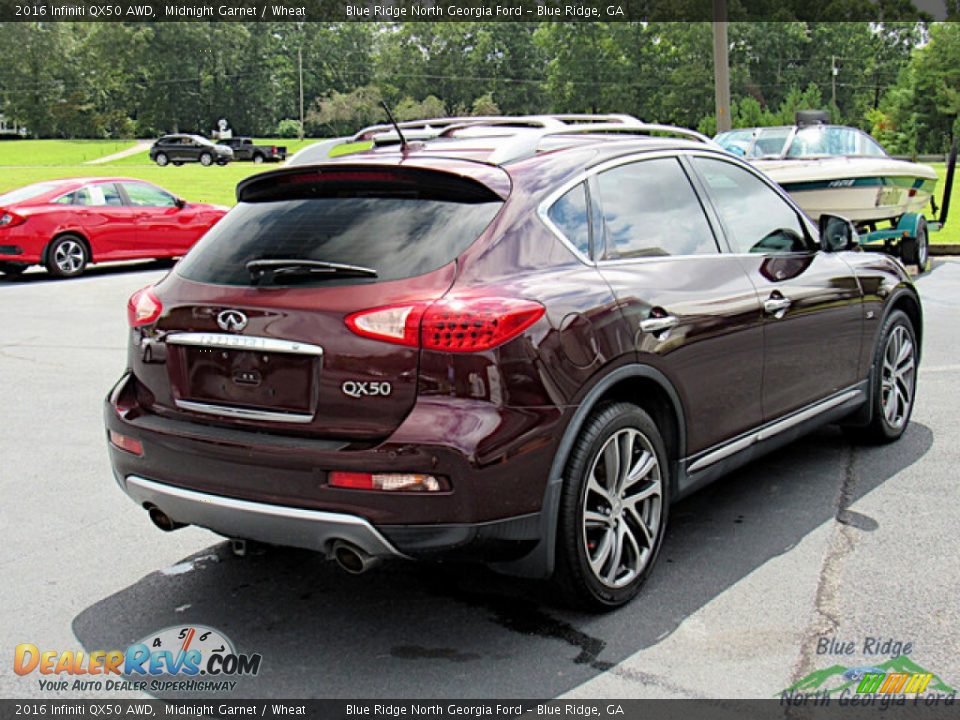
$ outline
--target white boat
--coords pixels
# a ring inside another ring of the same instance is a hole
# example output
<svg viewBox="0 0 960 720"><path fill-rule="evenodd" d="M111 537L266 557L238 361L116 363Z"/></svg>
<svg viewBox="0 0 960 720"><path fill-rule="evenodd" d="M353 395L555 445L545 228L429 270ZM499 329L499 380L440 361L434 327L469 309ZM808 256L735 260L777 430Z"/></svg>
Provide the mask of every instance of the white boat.
<svg viewBox="0 0 960 720"><path fill-rule="evenodd" d="M873 138L856 128L822 124L802 125L735 130L719 134L714 140L729 151L746 158L784 188L813 220L818 220L821 214L841 215L861 225L871 225L880 221L896 219L906 213L921 213L931 200L939 176L930 166L891 158Z"/></svg>

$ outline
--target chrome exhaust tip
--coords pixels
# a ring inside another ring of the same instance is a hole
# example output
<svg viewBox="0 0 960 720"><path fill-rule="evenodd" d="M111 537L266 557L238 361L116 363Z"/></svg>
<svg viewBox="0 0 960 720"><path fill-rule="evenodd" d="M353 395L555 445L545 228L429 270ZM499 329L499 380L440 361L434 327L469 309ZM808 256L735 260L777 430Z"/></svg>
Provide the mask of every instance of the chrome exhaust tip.
<svg viewBox="0 0 960 720"><path fill-rule="evenodd" d="M382 560L343 540L338 540L333 543L332 550L333 559L341 569L350 574L360 575L380 564Z"/></svg>
<svg viewBox="0 0 960 720"><path fill-rule="evenodd" d="M165 532L171 532L186 526L186 525L175 521L156 506L151 506L148 510L148 514L150 519L154 525Z"/></svg>

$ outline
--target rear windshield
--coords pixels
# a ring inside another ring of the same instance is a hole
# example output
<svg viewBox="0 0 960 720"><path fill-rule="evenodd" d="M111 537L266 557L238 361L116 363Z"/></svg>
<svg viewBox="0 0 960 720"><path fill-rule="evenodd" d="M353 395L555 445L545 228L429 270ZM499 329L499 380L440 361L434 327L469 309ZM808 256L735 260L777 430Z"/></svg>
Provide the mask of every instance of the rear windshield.
<svg viewBox="0 0 960 720"><path fill-rule="evenodd" d="M402 187L348 184L326 185L319 190L314 183L310 191L293 192L291 199L275 199L274 192L264 193L270 200L240 203L205 235L178 266L178 273L187 279L208 283L230 285L323 285L369 283L413 277L438 269L455 259L477 239L499 210L503 201L490 193L442 194ZM303 260L354 266L374 271L367 276L332 273L287 272L255 280L246 264L256 260Z"/></svg>
<svg viewBox="0 0 960 720"><path fill-rule="evenodd" d="M5 193L0 196L0 206L21 202L34 198L52 191L56 189L58 185L51 183L39 183Z"/></svg>

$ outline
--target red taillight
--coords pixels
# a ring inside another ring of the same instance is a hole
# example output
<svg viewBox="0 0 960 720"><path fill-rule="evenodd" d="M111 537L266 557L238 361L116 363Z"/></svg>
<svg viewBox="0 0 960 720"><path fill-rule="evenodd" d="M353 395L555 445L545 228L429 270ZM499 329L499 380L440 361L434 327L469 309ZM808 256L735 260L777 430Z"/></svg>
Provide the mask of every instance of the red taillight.
<svg viewBox="0 0 960 720"><path fill-rule="evenodd" d="M333 471L328 474L328 484L332 487L348 489L396 492L439 492L449 490L449 485L445 478L413 473L372 473L337 471Z"/></svg>
<svg viewBox="0 0 960 720"><path fill-rule="evenodd" d="M493 297L452 297L429 303L417 302L382 307L351 314L345 320L348 327L358 335L412 347L453 352L477 352L491 349L519 335L543 316L545 308L538 303L524 299Z"/></svg>
<svg viewBox="0 0 960 720"><path fill-rule="evenodd" d="M156 321L162 313L163 306L152 290L151 285L134 293L128 301L127 310L129 327L134 328L150 324Z"/></svg>
<svg viewBox="0 0 960 720"><path fill-rule="evenodd" d="M138 456L143 456L143 451L142 442L116 432L110 429L109 434L109 439L111 444L120 449Z"/></svg>
<svg viewBox="0 0 960 720"><path fill-rule="evenodd" d="M410 303L406 304L385 306L351 314L344 319L347 327L356 334L365 337L413 347L419 347L419 334L420 320L426 306L426 303Z"/></svg>
<svg viewBox="0 0 960 720"><path fill-rule="evenodd" d="M508 298L474 298L446 298L433 304L424 313L421 323L421 341L424 349L458 352L475 352L491 349L519 335L543 316L545 308L538 303L527 300Z"/></svg>
<svg viewBox="0 0 960 720"><path fill-rule="evenodd" d="M19 225L25 222L25 218L11 211L0 209L0 229L12 227Z"/></svg>

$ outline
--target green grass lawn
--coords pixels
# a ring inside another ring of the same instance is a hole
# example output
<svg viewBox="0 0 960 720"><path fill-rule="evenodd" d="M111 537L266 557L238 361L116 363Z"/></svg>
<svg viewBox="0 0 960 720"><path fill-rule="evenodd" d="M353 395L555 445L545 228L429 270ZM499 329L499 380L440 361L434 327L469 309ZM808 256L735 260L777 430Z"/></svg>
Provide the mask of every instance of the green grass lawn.
<svg viewBox="0 0 960 720"><path fill-rule="evenodd" d="M76 165L124 150L135 145L137 141L129 140L13 140L0 142L0 166L53 166Z"/></svg>
<svg viewBox="0 0 960 720"><path fill-rule="evenodd" d="M933 244L960 244L960 175L955 174L954 183L951 194L951 204L947 223L941 231L929 234L929 241ZM937 172L940 179L937 188L937 195L938 207L942 206L942 201L946 168L946 163L932 163L931 165Z"/></svg>
<svg viewBox="0 0 960 720"><path fill-rule="evenodd" d="M197 162L177 167L170 166L162 168L155 165L119 166L111 165L73 165L57 167L0 167L0 192L46 180L75 177L116 176L146 180L190 201L207 202L231 206L235 203L235 187L241 179L268 169L272 166L256 166L251 163L237 163L226 166L204 167Z"/></svg>
<svg viewBox="0 0 960 720"><path fill-rule="evenodd" d="M46 180L75 177L116 176L135 178L152 182L188 200L214 203L231 206L235 203L235 188L238 182L251 175L277 167L274 163L258 166L248 162L239 162L224 166L203 167L198 163L189 163L179 167L169 166L162 168L151 162L145 152L100 165L82 165L83 162L117 152L133 145L132 141L49 141L14 141L0 144L0 192ZM291 140L263 139L262 144L286 145L290 154L318 140ZM7 145L21 148L16 154L7 149Z"/></svg>

